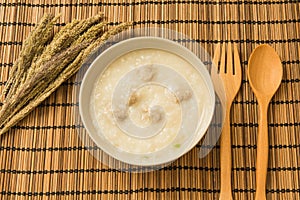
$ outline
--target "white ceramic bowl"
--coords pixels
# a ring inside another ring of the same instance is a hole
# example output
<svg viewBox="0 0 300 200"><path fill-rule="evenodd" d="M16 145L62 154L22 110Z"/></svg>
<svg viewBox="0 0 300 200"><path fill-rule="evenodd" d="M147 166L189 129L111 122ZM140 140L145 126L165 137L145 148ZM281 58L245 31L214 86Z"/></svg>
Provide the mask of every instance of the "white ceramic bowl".
<svg viewBox="0 0 300 200"><path fill-rule="evenodd" d="M79 111L84 125L88 133L95 143L97 145L105 152L114 158L125 163L140 166L155 166L171 162L180 157L196 145L204 135L213 117L215 101L214 90L210 76L206 68L199 58L189 50L183 46L170 40L156 37L137 37L120 42L112 46L106 50L96 58L87 71L83 79L80 90L79 99ZM208 92L206 94L210 101L210 105L205 105L203 110L200 116L199 123L195 132L191 133L184 137L178 138L165 147L155 152L151 153L140 154L132 153L121 150L108 141L99 128L97 128L93 122L93 115L90 108L91 97L95 84L102 73L115 59L129 52L140 49L160 49L174 54L184 59L194 67L200 75L204 82ZM179 140L182 140L180 146L176 146Z"/></svg>

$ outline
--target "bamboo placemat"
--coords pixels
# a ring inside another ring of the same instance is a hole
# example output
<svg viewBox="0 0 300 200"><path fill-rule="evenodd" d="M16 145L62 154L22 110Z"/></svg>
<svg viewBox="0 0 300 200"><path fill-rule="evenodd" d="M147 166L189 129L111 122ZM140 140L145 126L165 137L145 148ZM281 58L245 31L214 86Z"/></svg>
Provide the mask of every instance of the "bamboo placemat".
<svg viewBox="0 0 300 200"><path fill-rule="evenodd" d="M234 199L254 199L255 191L256 136L258 124L258 104L249 86L246 75L247 61L251 52L258 44L267 43L274 47L281 57L284 71L284 76L280 89L271 102L269 113L269 150L270 156L268 170L267 199L300 199L300 105L300 3L296 0L237 0L163 1L105 0L101 1L87 0L78 1L70 0L26 0L12 1L0 0L0 92L5 83L11 67L19 54L22 43L34 26L44 13L49 12L63 15L54 28L59 29L74 18L83 19L103 11L111 25L126 21L134 21L134 27L160 27L179 31L200 43L209 53L213 53L214 45L221 42L234 42L238 44L243 70L242 86L234 103L231 115L233 166L232 186ZM116 171L103 165L92 157L87 150L97 148L93 146L85 147L78 138L73 117L74 106L79 106L72 99L72 89L79 86L73 79L65 83L33 112L8 133L0 136L0 199L160 199L217 199L219 195L219 146L217 145L209 155L202 159L198 158L199 145L190 152L166 168L152 172L136 174ZM226 38L228 27L238 33L237 38ZM222 33L220 38L213 38L218 29Z"/></svg>

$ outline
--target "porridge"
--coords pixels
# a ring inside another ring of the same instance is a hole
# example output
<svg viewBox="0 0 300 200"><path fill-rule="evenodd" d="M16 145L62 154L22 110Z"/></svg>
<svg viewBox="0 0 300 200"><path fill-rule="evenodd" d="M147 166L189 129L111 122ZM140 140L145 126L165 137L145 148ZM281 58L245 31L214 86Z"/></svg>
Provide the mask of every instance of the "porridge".
<svg viewBox="0 0 300 200"><path fill-rule="evenodd" d="M93 123L104 137L117 148L122 151L139 154L145 154L155 152L160 150L173 142L182 126L183 116L183 108L181 104L186 102L186 106L190 104L197 104L192 108L200 117L205 105L211 105L210 99L207 95L209 91L203 79L199 73L191 64L181 57L169 52L157 49L142 49L135 50L119 57L110 64L97 79L94 86L90 104L90 110L94 119ZM188 83L185 86L176 80L176 74ZM174 76L168 71L174 71ZM179 142L175 148L180 146ZM172 86L172 83L179 86ZM174 78L167 78L170 76Z"/></svg>

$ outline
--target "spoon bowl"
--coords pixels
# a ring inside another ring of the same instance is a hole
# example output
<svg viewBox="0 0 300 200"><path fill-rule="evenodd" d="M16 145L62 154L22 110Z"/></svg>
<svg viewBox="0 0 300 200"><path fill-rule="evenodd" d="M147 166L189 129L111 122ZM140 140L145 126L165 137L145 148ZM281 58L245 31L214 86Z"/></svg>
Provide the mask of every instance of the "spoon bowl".
<svg viewBox="0 0 300 200"><path fill-rule="evenodd" d="M257 47L250 56L248 68L248 76L251 87L259 101L263 98L270 100L277 90L281 82L282 78L283 71L281 61L277 53L271 46L265 44Z"/></svg>
<svg viewBox="0 0 300 200"><path fill-rule="evenodd" d="M283 71L282 66L281 60L276 52L271 46L267 45L260 45L254 50L249 59L248 72L248 77L250 85L257 99L259 106L259 110L260 114L257 141L257 150L256 173L256 200L266 200L266 184L268 161L268 152L269 148L268 137L268 122L267 120L268 106L271 99L276 92L282 80Z"/></svg>

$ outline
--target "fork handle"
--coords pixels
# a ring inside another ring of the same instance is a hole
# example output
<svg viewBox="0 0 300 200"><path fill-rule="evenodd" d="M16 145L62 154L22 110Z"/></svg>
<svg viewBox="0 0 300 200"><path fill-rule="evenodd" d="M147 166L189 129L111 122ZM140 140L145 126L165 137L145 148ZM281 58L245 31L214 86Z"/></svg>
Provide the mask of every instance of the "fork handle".
<svg viewBox="0 0 300 200"><path fill-rule="evenodd" d="M267 177L268 159L269 142L268 141L268 124L267 117L268 107L268 103L260 103L259 106L260 113L257 140L257 149L256 170L256 194L255 199L258 200L266 200L266 181Z"/></svg>
<svg viewBox="0 0 300 200"><path fill-rule="evenodd" d="M221 181L220 196L219 200L232 200L231 176L232 160L231 149L230 118L230 110L231 106L227 106L226 112L220 140L220 177Z"/></svg>

